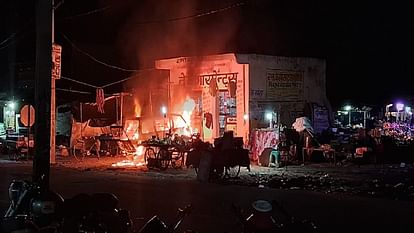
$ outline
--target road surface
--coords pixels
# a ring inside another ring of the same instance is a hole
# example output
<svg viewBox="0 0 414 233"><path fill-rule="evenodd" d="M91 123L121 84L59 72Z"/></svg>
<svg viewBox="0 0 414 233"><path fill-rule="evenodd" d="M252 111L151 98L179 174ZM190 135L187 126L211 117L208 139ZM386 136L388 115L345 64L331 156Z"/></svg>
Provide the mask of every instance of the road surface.
<svg viewBox="0 0 414 233"><path fill-rule="evenodd" d="M247 209L252 201L259 199L278 200L294 215L298 218L306 218L315 221L324 232L414 232L414 202L408 202L382 199L366 198L341 194L329 194L300 190L284 190L244 186L207 183L201 183L191 178L178 178L162 176L146 175L105 170L99 171L83 171L62 167L51 167L51 188L66 197L70 197L78 193L111 192L119 197L121 207L129 209L134 219L136 227L142 226L152 215L157 214L167 221L173 221L177 208L189 203L193 205L192 214L183 223L183 229L190 228L202 233L227 232L240 232L240 226L230 209L231 203L236 203ZM19 163L13 162L0 163L0 210L4 212L8 204L7 190L9 182L13 179L30 179L32 170L30 162Z"/></svg>

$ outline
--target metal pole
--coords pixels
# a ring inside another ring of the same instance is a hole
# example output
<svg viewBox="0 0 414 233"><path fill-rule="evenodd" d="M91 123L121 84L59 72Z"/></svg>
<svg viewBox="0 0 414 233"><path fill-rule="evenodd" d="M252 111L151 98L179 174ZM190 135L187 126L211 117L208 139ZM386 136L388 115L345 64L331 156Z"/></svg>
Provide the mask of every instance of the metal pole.
<svg viewBox="0 0 414 233"><path fill-rule="evenodd" d="M83 115L82 117L83 111L82 113L83 109L82 111L83 105L81 101L80 104L80 124L81 122L80 127L80 135L82 140L83 128Z"/></svg>
<svg viewBox="0 0 414 233"><path fill-rule="evenodd" d="M366 122L367 114L366 113L368 112L364 111L363 112L363 122L364 126L363 124L364 128L366 128Z"/></svg>
<svg viewBox="0 0 414 233"><path fill-rule="evenodd" d="M119 103L118 105L119 98L117 97L120 97L115 95L115 104L116 120L116 124L119 125L119 108L118 110Z"/></svg>
<svg viewBox="0 0 414 233"><path fill-rule="evenodd" d="M52 0L40 0L36 2L36 56L35 79L35 99L36 113L35 111L37 121L35 125L35 151L33 163L33 181L38 183L43 189L48 189L49 185L50 165L50 122L46 119L50 119L51 79L51 52L52 18Z"/></svg>
<svg viewBox="0 0 414 233"><path fill-rule="evenodd" d="M120 102L120 124L122 127L123 123L123 94L121 91Z"/></svg>
<svg viewBox="0 0 414 233"><path fill-rule="evenodd" d="M31 106L29 103L28 108L28 140L27 144L28 142L27 147L27 158L29 158L30 144L30 134L31 122L30 124L31 120L30 116L31 110Z"/></svg>
<svg viewBox="0 0 414 233"><path fill-rule="evenodd" d="M51 97L50 106L51 110L50 119L50 161L51 165L56 163L56 98L55 100L56 90L55 80L52 76L51 81ZM52 4L51 15L52 16L51 23L51 45L55 42L54 29L54 11L55 9L54 0L52 0Z"/></svg>

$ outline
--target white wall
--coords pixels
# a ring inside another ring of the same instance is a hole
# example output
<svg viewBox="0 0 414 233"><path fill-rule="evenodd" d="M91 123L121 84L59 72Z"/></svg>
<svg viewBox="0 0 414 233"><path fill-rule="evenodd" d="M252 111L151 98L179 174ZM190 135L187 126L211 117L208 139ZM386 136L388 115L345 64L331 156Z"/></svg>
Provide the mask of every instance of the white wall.
<svg viewBox="0 0 414 233"><path fill-rule="evenodd" d="M282 120L291 121L303 110L305 103L317 103L326 106L329 104L326 94L326 63L324 59L308 58L280 57L252 54L236 54L238 63L248 63L250 71L249 73L250 109L258 116L264 115L265 108L272 109L280 112ZM296 88L285 88L273 89L269 87L268 79L268 75L274 73L285 73L291 75L291 77L300 77L304 81L294 83L294 85L301 85Z"/></svg>

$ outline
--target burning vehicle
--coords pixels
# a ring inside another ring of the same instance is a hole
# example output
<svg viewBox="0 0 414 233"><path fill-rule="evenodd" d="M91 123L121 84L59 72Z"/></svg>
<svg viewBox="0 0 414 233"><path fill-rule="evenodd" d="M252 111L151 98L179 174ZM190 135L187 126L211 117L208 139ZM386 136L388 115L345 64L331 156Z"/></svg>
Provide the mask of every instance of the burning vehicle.
<svg viewBox="0 0 414 233"><path fill-rule="evenodd" d="M190 137L192 133L192 128L183 117L181 114L169 114L164 117L162 116L149 116L147 117L143 116L125 120L124 134L124 138L136 142L148 140L154 137L159 138L163 138L169 135L181 135Z"/></svg>

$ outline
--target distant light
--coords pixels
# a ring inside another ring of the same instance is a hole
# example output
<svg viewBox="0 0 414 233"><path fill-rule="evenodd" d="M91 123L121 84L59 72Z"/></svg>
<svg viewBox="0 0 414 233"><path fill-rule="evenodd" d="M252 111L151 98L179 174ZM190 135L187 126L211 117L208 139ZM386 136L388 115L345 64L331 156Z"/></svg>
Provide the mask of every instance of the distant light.
<svg viewBox="0 0 414 233"><path fill-rule="evenodd" d="M162 106L161 109L162 114L165 114L163 115L167 114L167 110L166 106Z"/></svg>
<svg viewBox="0 0 414 233"><path fill-rule="evenodd" d="M411 112L411 107L407 106L406 105L405 110L407 113Z"/></svg>
<svg viewBox="0 0 414 233"><path fill-rule="evenodd" d="M345 115L348 115L348 111L346 111L342 113Z"/></svg>
<svg viewBox="0 0 414 233"><path fill-rule="evenodd" d="M402 111L404 108L404 104L402 103L397 103L396 106L397 111Z"/></svg>
<svg viewBox="0 0 414 233"><path fill-rule="evenodd" d="M247 113L243 115L243 119L246 120L250 119L249 118L249 115Z"/></svg>
<svg viewBox="0 0 414 233"><path fill-rule="evenodd" d="M8 107L13 110L15 109L16 104L13 102L9 102Z"/></svg>
<svg viewBox="0 0 414 233"><path fill-rule="evenodd" d="M271 121L273 117L273 113L272 112L268 112L265 114L265 118L270 121L270 119Z"/></svg>
<svg viewBox="0 0 414 233"><path fill-rule="evenodd" d="M345 111L349 111L353 108L352 107L351 105L348 105L344 106L344 108Z"/></svg>

